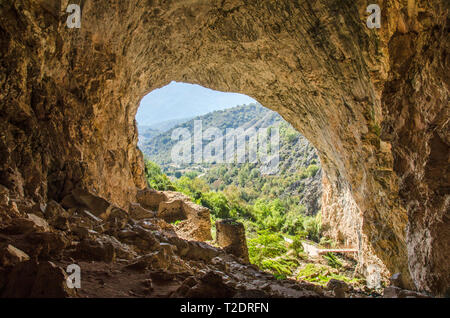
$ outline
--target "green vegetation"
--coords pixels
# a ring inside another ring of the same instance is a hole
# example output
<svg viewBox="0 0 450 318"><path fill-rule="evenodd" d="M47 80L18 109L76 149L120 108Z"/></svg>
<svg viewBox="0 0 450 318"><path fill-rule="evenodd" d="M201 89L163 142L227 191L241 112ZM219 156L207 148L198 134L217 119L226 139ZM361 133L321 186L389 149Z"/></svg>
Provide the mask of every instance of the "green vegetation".
<svg viewBox="0 0 450 318"><path fill-rule="evenodd" d="M194 121L201 120L203 130L213 127L217 128L224 132L228 129L241 127L249 123L258 122L261 118L270 113L267 119L267 124L271 124L280 119L279 115L268 110L256 104L248 104L250 105L238 106L224 110L215 111L202 116L199 116L174 126L151 138L146 139L140 147L144 154L148 156L150 160L158 163L165 169L167 164L171 164L171 149L177 143L171 137L174 129L181 128L186 128L193 134Z"/></svg>
<svg viewBox="0 0 450 318"><path fill-rule="evenodd" d="M210 187L205 179L191 176L182 176L181 178L171 181L161 170L158 165L146 159L146 174L149 185L153 188L159 190L172 190L181 192L187 195L195 202L210 209L213 219L220 218L233 218L241 221L250 228L250 232L260 230L269 230L295 236L296 235L319 242L320 238L320 213L316 216L308 216L304 214L305 208L296 201L296 208L293 209L293 202L288 199L272 199L263 195L259 198L255 200L249 199L249 194L246 189L232 185L221 191L215 191Z"/></svg>
<svg viewBox="0 0 450 318"><path fill-rule="evenodd" d="M310 177L314 177L318 171L320 169L318 165L314 164L310 164L306 169L302 169L301 173L300 174L301 179L304 179Z"/></svg>
<svg viewBox="0 0 450 318"><path fill-rule="evenodd" d="M152 139L143 149L146 154L146 174L149 185L157 190L173 190L181 192L190 197L194 202L210 209L211 213L212 233L215 238L215 221L219 219L230 218L243 223L246 231L250 262L271 273L279 279L301 275L311 282L323 284L332 278L340 279L339 272L344 266L339 257L330 253L323 257L324 267L301 266L308 261L301 242L307 240L331 247L334 243L322 236L322 225L319 204L307 204L320 199L321 170L319 160L313 146L291 126L282 120L279 115L256 105L248 105L211 113L197 118L202 120L204 130L210 127L217 127L222 130L229 128L236 128L249 123L255 127L278 127L280 132L279 173L275 175L265 175L261 173L260 164L254 163L232 164L189 164L182 166L176 166L168 162L172 145L170 130ZM187 128L192 132L193 120L172 128ZM341 280L351 281L349 277ZM311 199L311 191L314 195ZM307 188L310 193L306 194Z"/></svg>
<svg viewBox="0 0 450 318"><path fill-rule="evenodd" d="M325 255L322 257L328 261L328 265L334 268L339 268L343 266L342 262L332 253L330 252Z"/></svg>
<svg viewBox="0 0 450 318"><path fill-rule="evenodd" d="M183 176L178 179L170 180L155 163L146 160L146 175L149 184L156 189L163 190L175 190L186 194L195 202L210 209L211 215L213 237L215 237L215 219L230 218L242 222L246 229L247 240L250 262L262 269L272 273L277 279L283 279L294 276L318 284L324 285L332 278L339 279L349 283L355 283L359 281L340 274L337 270L343 267L343 263L336 255L329 253L323 256L328 265L308 264L298 272L298 268L307 257L303 250L302 241L308 239L324 245L333 245L333 242L321 236L321 220L320 213L315 216L308 216L304 214L305 208L299 204L296 209L286 200L262 197L252 201L248 199L248 193L245 188L231 185L221 191L213 190L204 178L200 178L192 174Z"/></svg>
<svg viewBox="0 0 450 318"><path fill-rule="evenodd" d="M269 231L270 230L261 230L256 237L248 240L248 245L250 260L251 263L256 265L260 268L273 273L278 279L284 279L293 275L293 271L299 266L298 258L293 255L288 255L288 245L281 234Z"/></svg>
<svg viewBox="0 0 450 318"><path fill-rule="evenodd" d="M147 181L150 187L157 190L175 190L175 188L169 179L166 175L162 173L161 169L157 164L152 162L146 159L145 164L145 173Z"/></svg>
<svg viewBox="0 0 450 318"><path fill-rule="evenodd" d="M157 164L147 160L146 165L147 180L152 187L159 190L173 190L181 192L187 195L195 202L210 209L213 225L216 219L230 218L242 222L246 229L250 261L259 267L271 272L278 278L285 278L293 275L293 271L299 266L298 259L305 257L301 243L302 239L320 240L320 213L316 216L307 216L302 213L306 210L301 206L291 211L291 206L288 201L279 199L259 198L252 203L248 203L248 194L243 188L232 185L228 187L223 191L215 191L210 187L205 179L190 175L171 181L159 168ZM293 243L288 244L283 237L294 237ZM292 249L291 255L285 254Z"/></svg>
<svg viewBox="0 0 450 318"><path fill-rule="evenodd" d="M330 279L334 279L341 280L347 283L356 284L360 282L360 279L356 278L350 278L344 275L338 273L337 270L330 269L330 267L324 265L318 264L309 263L304 266L297 274L297 279L300 279L319 284L325 286Z"/></svg>

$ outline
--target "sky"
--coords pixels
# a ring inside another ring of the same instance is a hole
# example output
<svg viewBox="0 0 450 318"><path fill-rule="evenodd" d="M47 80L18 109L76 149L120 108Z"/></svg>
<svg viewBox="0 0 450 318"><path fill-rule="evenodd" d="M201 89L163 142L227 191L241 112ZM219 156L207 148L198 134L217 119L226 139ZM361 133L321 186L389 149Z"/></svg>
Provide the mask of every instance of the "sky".
<svg viewBox="0 0 450 318"><path fill-rule="evenodd" d="M256 103L256 101L250 97L242 94L221 92L205 88L199 85L175 82L171 82L170 84L159 89L154 90L148 94L142 99L136 117L137 122L139 126L151 125L157 123L175 119L179 119L190 118L208 113L212 111L228 108L243 104Z"/></svg>

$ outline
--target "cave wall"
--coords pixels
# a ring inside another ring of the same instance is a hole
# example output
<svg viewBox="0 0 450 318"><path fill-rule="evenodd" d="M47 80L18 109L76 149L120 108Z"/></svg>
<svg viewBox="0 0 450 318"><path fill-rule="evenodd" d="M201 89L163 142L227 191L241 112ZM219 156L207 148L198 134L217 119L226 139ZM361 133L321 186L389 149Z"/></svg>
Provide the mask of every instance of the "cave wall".
<svg viewBox="0 0 450 318"><path fill-rule="evenodd" d="M393 167L398 177L399 196L402 204L408 213L406 240L410 272L418 289L438 291L450 295L450 251L449 247L450 235L450 179L449 88L449 20L450 2L427 1L413 7L411 0L407 6L398 10L398 28L389 41L387 47L390 59L390 73L384 85L381 98L384 117L382 124L382 139L392 144Z"/></svg>
<svg viewBox="0 0 450 318"><path fill-rule="evenodd" d="M449 286L448 145L448 27L448 4L445 0L427 1L378 1L382 10L382 28L370 30L365 26L367 1L316 0L312 1L256 1L222 0L164 1L112 0L108 1L72 0L83 8L81 29L67 29L66 24L68 0L19 0L0 2L0 127L0 181L18 196L38 201L59 200L77 186L85 187L123 207L135 199L136 189L144 187L142 155L137 148L137 131L134 119L140 99L149 92L174 80L198 84L217 90L245 93L279 113L312 142L319 152L324 174L323 222L331 237L360 249L360 265L363 272L374 263L384 274L401 272L405 285L436 293L444 293Z"/></svg>

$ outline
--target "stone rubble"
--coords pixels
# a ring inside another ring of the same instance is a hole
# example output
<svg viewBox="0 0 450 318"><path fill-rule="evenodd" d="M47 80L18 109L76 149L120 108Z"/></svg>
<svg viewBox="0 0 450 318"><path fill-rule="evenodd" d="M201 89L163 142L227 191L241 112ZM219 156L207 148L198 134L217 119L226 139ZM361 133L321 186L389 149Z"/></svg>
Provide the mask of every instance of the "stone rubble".
<svg viewBox="0 0 450 318"><path fill-rule="evenodd" d="M260 271L248 263L248 254L236 254L234 249L221 249L204 241L210 237L210 228L206 228L205 218L209 216L209 210L194 204L183 195L172 192L157 192L147 189L139 202L131 203L129 212L118 208L92 193L84 190L76 190L61 202L49 201L42 209L42 217L24 211L19 218L13 212L7 212L8 220L0 225L0 295L6 297L111 297L125 294L129 297L320 297L324 295L320 290L303 289L302 282L275 280L272 275ZM81 267L83 287L79 290L67 288L65 268L70 264L77 264ZM167 206L174 212L185 212L188 217L184 220L193 231L182 230L164 220ZM234 232L223 232L220 236L222 240L232 240L237 243L236 237L227 237ZM105 268L100 276L94 274ZM158 213L148 209L157 207ZM119 281L122 285L113 287Z"/></svg>
<svg viewBox="0 0 450 318"><path fill-rule="evenodd" d="M216 247L207 242L196 240L200 234L195 231L193 236L187 239L180 236L176 227L159 218L157 213L147 208L155 208L164 202L164 207L170 206L174 196L183 201L176 206L189 206L191 216L183 222L192 222L195 226L200 223L195 217L205 218L205 209L190 202L183 195L148 190L141 203L130 203L130 211L120 209L92 193L85 191L75 191L71 205L66 198L62 204L50 200L42 210L42 218L34 214L12 210L6 212L5 222L0 225L0 296L5 297L256 297L363 297L342 281L331 280L325 289L307 282L288 280L279 280L248 263L248 252L245 245L245 234L242 224L228 220L217 220L218 245L224 248ZM78 264L81 268L82 289L67 289L65 268L70 264ZM384 297L423 297L423 295L391 286L385 289ZM200 237L209 238L210 228ZM31 203L25 206L37 206Z"/></svg>

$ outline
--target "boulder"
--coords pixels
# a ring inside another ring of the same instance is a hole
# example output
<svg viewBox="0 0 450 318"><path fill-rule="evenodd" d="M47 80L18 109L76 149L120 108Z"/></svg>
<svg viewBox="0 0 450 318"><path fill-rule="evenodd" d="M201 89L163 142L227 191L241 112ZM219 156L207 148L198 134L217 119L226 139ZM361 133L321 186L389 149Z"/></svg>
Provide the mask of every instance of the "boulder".
<svg viewBox="0 0 450 318"><path fill-rule="evenodd" d="M172 255L173 255L171 251L167 249L162 248L162 249L137 258L134 262L127 266L126 268L136 270L143 270L147 269L158 270L167 270L170 265Z"/></svg>
<svg viewBox="0 0 450 318"><path fill-rule="evenodd" d="M80 189L75 189L71 192L75 201L84 206L92 213L96 216L105 219L109 215L110 209L111 204L106 200L88 191Z"/></svg>
<svg viewBox="0 0 450 318"><path fill-rule="evenodd" d="M187 219L186 213L183 209L183 201L180 199L174 199L172 200L164 201L159 204L157 216L158 217L164 220L169 223L171 223L179 220L183 220Z"/></svg>
<svg viewBox="0 0 450 318"><path fill-rule="evenodd" d="M176 253L181 257L183 257L187 255L189 251L190 245L188 242L188 241L182 239L177 236L173 236L168 238L169 243L170 243L176 247Z"/></svg>
<svg viewBox="0 0 450 318"><path fill-rule="evenodd" d="M43 214L46 220L55 228L64 231L70 230L70 224L69 219L70 215L60 204L53 200L50 200L47 204Z"/></svg>
<svg viewBox="0 0 450 318"><path fill-rule="evenodd" d="M222 274L213 271L209 271L200 278L200 282L188 289L184 296L187 298L230 298L234 296L235 290L224 283L222 278Z"/></svg>
<svg viewBox="0 0 450 318"><path fill-rule="evenodd" d="M2 206L4 207L9 205L9 200L10 202L9 196L9 192L8 188L4 187L5 186L0 185L0 206Z"/></svg>
<svg viewBox="0 0 450 318"><path fill-rule="evenodd" d="M53 200L50 200L47 204L45 209L44 211L44 215L47 220L51 220L54 219L59 216L64 216L68 217L68 213L66 211L60 204Z"/></svg>
<svg viewBox="0 0 450 318"><path fill-rule="evenodd" d="M139 204L144 208L150 210L156 211L159 207L159 204L167 199L166 194L165 196L164 192L158 191L151 189L146 188L137 192L136 199Z"/></svg>
<svg viewBox="0 0 450 318"><path fill-rule="evenodd" d="M28 245L23 249L28 252L30 256L37 257L41 259L48 259L58 257L61 255L65 248L70 245L70 241L66 237L64 233L58 232L32 232L26 236L26 240Z"/></svg>
<svg viewBox="0 0 450 318"><path fill-rule="evenodd" d="M29 214L32 214L37 216L41 218L43 218L45 217L45 213L46 205L42 203L36 203L33 205L28 209L25 211Z"/></svg>
<svg viewBox="0 0 450 318"><path fill-rule="evenodd" d="M114 262L116 258L128 260L133 259L137 256L136 252L129 246L119 241L115 237L103 234L93 235L88 232L81 242L76 246L75 251L72 252L72 256L77 259L85 260L89 261Z"/></svg>
<svg viewBox="0 0 450 318"><path fill-rule="evenodd" d="M127 224L129 220L129 216L127 212L126 211L115 206L111 206L110 208L110 212L109 212L104 225L105 229L111 233L114 233L124 228Z"/></svg>
<svg viewBox="0 0 450 318"><path fill-rule="evenodd" d="M17 263L29 260L30 258L26 253L10 244L6 244L0 247L0 266L6 267L9 266L16 265Z"/></svg>
<svg viewBox="0 0 450 318"><path fill-rule="evenodd" d="M91 229L85 227L79 226L77 226L71 229L72 233L82 240L87 239L92 239L99 235L99 233Z"/></svg>
<svg viewBox="0 0 450 318"><path fill-rule="evenodd" d="M129 212L131 218L137 220L147 219L156 217L156 212L144 208L138 203L130 203Z"/></svg>
<svg viewBox="0 0 450 318"><path fill-rule="evenodd" d="M336 298L345 298L346 292L347 291L349 290L349 286L344 282L340 280L334 279L330 279L326 287L333 292Z"/></svg>
<svg viewBox="0 0 450 318"><path fill-rule="evenodd" d="M117 234L118 239L122 242L136 247L139 252L145 253L156 250L159 246L159 241L151 231L143 228L143 227L137 225L131 228L127 228L120 231Z"/></svg>
<svg viewBox="0 0 450 318"><path fill-rule="evenodd" d="M3 230L5 233L14 235L31 233L32 232L44 232L50 230L50 226L45 220L34 214L27 214L27 217L21 217L13 218L8 226Z"/></svg>
<svg viewBox="0 0 450 318"><path fill-rule="evenodd" d="M99 224L103 222L103 220L98 217L97 217L90 212L84 209L82 209L80 215L86 217L91 223L94 222L95 224Z"/></svg>
<svg viewBox="0 0 450 318"><path fill-rule="evenodd" d="M404 289L394 286L389 286L384 289L383 294L383 298L431 298L431 297L425 294L418 292Z"/></svg>
<svg viewBox="0 0 450 318"><path fill-rule="evenodd" d="M229 269L229 264L222 258L218 257L214 257L211 261L211 264L215 265L218 269L224 272L229 272L230 268Z"/></svg>
<svg viewBox="0 0 450 318"><path fill-rule="evenodd" d="M27 215L28 219L32 221L35 225L35 227L44 232L50 231L50 227L46 220L44 219L43 218L31 213L30 213L28 214Z"/></svg>
<svg viewBox="0 0 450 318"><path fill-rule="evenodd" d="M63 199L63 206L67 208L83 207L87 209L90 213L99 218L105 221L110 215L112 213L117 215L118 210L124 211L103 198L92 193L86 190L77 188L73 190L71 194ZM123 212L118 212L121 214Z"/></svg>
<svg viewBox="0 0 450 318"><path fill-rule="evenodd" d="M90 261L96 261L110 263L115 261L116 257L116 251L114 246L112 242L98 238L93 239L87 239L83 240L76 246L76 250L72 253L72 257L76 259Z"/></svg>
<svg viewBox="0 0 450 318"><path fill-rule="evenodd" d="M207 262L210 262L212 259L220 254L220 250L209 245L205 243L201 242L192 241L188 241L188 249L186 254L185 257L189 259L195 260L199 260Z"/></svg>
<svg viewBox="0 0 450 318"><path fill-rule="evenodd" d="M104 229L103 225L103 221L92 214L88 211L83 208L79 209L74 209L75 211L71 210L72 214L68 219L70 229L69 230L79 237L82 238L86 237L92 234L94 235L97 233L103 233Z"/></svg>
<svg viewBox="0 0 450 318"><path fill-rule="evenodd" d="M69 231L70 229L70 225L68 217L63 215L59 215L61 216L57 216L51 223L54 228L64 231Z"/></svg>
<svg viewBox="0 0 450 318"><path fill-rule="evenodd" d="M6 282L1 294L1 297L8 298L25 298L29 297L34 298L53 298L72 297L76 296L75 290L67 287L67 275L63 269L50 262L47 261L39 263L30 259L29 261L18 263L7 276Z"/></svg>
<svg viewBox="0 0 450 318"><path fill-rule="evenodd" d="M114 237L112 236L107 235L103 235L99 238L105 243L110 243L113 247L117 258L124 259L128 260L136 258L137 256L136 252L129 246L126 244L121 243L121 242Z"/></svg>
<svg viewBox="0 0 450 318"><path fill-rule="evenodd" d="M18 218L23 217L22 213L19 210L17 206L16 202L10 201L8 197L4 197L4 202L8 202L8 204L6 205L1 205L0 203L0 224L4 224L8 223L14 218Z"/></svg>
<svg viewBox="0 0 450 318"><path fill-rule="evenodd" d="M231 219L226 219L222 220L216 220L216 239L219 246L223 248L226 252L234 255L243 260L244 262L249 263L249 258L244 225L241 223Z"/></svg>

